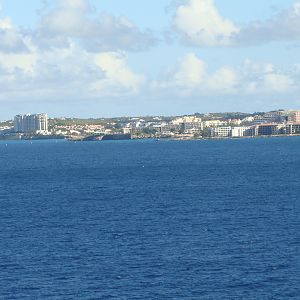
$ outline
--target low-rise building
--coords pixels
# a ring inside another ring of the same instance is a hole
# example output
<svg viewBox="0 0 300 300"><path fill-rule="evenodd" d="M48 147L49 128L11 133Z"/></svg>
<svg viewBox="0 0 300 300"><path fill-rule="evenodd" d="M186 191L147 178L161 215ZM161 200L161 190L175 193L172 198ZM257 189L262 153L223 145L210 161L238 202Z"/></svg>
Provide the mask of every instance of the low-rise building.
<svg viewBox="0 0 300 300"><path fill-rule="evenodd" d="M195 116L182 116L184 117L179 117L174 119L172 122L172 124L179 125L183 123L201 123L202 121L203 120L199 117Z"/></svg>
<svg viewBox="0 0 300 300"><path fill-rule="evenodd" d="M231 125L237 126L241 125L241 120L239 119L228 119L228 124Z"/></svg>
<svg viewBox="0 0 300 300"><path fill-rule="evenodd" d="M217 120L210 120L206 121L203 121L202 123L203 127L209 128L212 127L216 127L224 125L228 124L226 123L228 122Z"/></svg>
<svg viewBox="0 0 300 300"><path fill-rule="evenodd" d="M215 137L230 137L231 135L232 127L230 126L224 126L222 127L218 127L210 128L210 136Z"/></svg>

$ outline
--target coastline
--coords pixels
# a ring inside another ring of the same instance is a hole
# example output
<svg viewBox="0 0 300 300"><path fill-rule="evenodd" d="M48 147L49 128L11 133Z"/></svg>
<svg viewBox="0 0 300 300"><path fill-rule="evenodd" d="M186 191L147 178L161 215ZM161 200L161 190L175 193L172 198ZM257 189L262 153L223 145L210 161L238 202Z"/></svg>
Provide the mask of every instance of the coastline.
<svg viewBox="0 0 300 300"><path fill-rule="evenodd" d="M73 138L62 136L36 136L23 138L15 137L9 136L11 137L7 137L0 136L0 142L19 141L43 141L58 140L72 142L94 142L117 141L130 141L149 140L153 140L158 142L161 141L187 141L222 140L231 140L254 139L267 139L274 138L299 137L300 134L292 134L286 135L282 134L280 135L267 135L253 136L231 137L179 137L181 136L175 137L146 137L140 138L133 137L130 139L115 139L105 140L97 139L91 140L83 138Z"/></svg>

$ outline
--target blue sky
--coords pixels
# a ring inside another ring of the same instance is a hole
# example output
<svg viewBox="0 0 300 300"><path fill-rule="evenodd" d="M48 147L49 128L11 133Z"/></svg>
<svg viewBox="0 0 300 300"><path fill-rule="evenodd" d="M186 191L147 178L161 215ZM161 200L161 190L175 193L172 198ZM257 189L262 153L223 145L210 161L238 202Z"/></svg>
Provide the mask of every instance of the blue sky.
<svg viewBox="0 0 300 300"><path fill-rule="evenodd" d="M262 1L218 0L154 0L150 1L132 0L1 0L0 16L0 119L11 118L14 114L30 112L47 112L52 116L95 117L129 115L166 115L218 111L260 111L281 108L300 108L300 98L300 0L266 0Z"/></svg>

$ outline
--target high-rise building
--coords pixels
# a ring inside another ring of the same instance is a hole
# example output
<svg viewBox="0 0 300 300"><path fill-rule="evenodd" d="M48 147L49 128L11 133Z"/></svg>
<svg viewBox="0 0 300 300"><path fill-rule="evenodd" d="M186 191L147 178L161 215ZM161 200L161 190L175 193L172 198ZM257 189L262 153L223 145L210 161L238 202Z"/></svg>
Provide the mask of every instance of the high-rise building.
<svg viewBox="0 0 300 300"><path fill-rule="evenodd" d="M14 128L15 132L29 134L44 134L48 133L48 118L47 114L27 114L25 115L19 115L15 116L14 121Z"/></svg>

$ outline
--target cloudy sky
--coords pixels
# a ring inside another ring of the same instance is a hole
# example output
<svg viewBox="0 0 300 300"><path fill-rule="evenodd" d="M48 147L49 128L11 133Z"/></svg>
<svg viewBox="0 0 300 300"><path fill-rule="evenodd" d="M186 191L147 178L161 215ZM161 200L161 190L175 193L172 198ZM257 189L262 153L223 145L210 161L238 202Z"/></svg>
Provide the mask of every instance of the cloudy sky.
<svg viewBox="0 0 300 300"><path fill-rule="evenodd" d="M50 116L98 117L132 115L165 115L219 111L263 111L281 108L300 108L300 0L150 0L0 0L0 119L11 118L14 114L32 112L48 112Z"/></svg>

